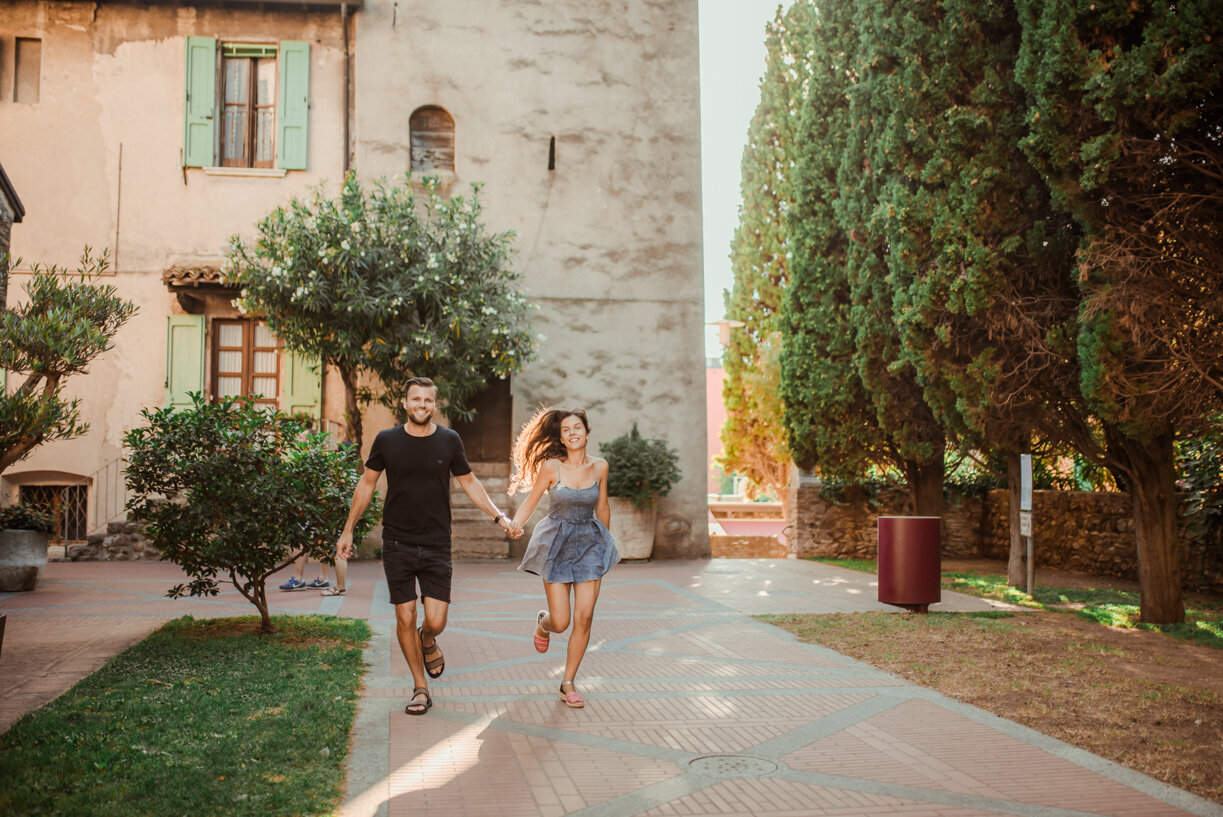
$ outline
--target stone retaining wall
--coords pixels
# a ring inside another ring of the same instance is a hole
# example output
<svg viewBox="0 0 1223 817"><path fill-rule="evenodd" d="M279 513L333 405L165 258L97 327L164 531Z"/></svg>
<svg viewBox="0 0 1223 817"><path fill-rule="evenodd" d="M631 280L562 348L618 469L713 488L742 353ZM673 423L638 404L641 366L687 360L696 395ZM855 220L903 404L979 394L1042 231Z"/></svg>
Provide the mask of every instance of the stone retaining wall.
<svg viewBox="0 0 1223 817"><path fill-rule="evenodd" d="M737 535L724 535L712 534L710 538L712 558L786 558L789 554L788 547L773 536Z"/></svg>
<svg viewBox="0 0 1223 817"><path fill-rule="evenodd" d="M1136 549L1131 506L1128 494L1049 491L1035 491L1033 496L1034 558L1037 565L1100 575L1137 580ZM819 497L819 484L810 480L799 485L795 499L796 517L791 544L798 557L876 558L877 519L881 515L900 515L911 512L907 499L886 499L871 505L863 494L850 495L837 504ZM946 558L1007 559L1009 551L1009 493L994 489L981 498L967 498L948 502L944 515L942 555ZM1216 541L1205 543L1185 539L1182 549L1185 588L1223 593L1223 532L1216 532Z"/></svg>
<svg viewBox="0 0 1223 817"><path fill-rule="evenodd" d="M68 561L117 561L140 560L160 560L161 553L143 536L137 523L124 521L108 522L106 533L91 534L84 544L67 546L64 557Z"/></svg>

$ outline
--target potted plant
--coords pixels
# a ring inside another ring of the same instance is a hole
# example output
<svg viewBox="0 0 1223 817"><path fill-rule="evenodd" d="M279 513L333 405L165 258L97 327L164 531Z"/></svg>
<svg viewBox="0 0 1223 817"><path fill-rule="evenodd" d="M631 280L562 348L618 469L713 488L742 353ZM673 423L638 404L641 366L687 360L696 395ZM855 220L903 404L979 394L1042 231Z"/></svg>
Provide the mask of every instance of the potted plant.
<svg viewBox="0 0 1223 817"><path fill-rule="evenodd" d="M678 452L663 440L642 438L635 422L630 432L600 446L600 452L609 464L608 491L611 508L611 532L623 559L647 559L653 550L657 510L657 498L666 495L682 475L678 467Z"/></svg>
<svg viewBox="0 0 1223 817"><path fill-rule="evenodd" d="M46 563L48 538L54 529L54 519L49 515L36 509L21 505L0 508L0 592L12 592L33 590Z"/></svg>

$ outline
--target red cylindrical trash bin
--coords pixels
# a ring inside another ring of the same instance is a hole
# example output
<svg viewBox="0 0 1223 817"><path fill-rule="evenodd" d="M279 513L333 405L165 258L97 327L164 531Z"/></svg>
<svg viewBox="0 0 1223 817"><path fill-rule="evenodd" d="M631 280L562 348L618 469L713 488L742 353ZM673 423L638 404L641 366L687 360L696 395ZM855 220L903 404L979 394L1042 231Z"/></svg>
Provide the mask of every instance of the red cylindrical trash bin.
<svg viewBox="0 0 1223 817"><path fill-rule="evenodd" d="M883 603L901 606L926 612L928 605L941 602L941 517L881 516L878 520L878 600Z"/></svg>

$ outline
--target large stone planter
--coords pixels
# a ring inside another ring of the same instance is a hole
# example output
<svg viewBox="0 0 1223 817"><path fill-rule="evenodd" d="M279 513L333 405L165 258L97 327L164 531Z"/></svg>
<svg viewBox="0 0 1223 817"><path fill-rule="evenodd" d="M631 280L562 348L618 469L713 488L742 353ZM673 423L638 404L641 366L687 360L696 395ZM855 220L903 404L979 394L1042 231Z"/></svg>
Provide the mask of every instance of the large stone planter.
<svg viewBox="0 0 1223 817"><path fill-rule="evenodd" d="M629 500L619 497L609 497L611 516L610 530L622 559L649 559L653 551L657 511L656 506L652 505L646 508L637 508Z"/></svg>
<svg viewBox="0 0 1223 817"><path fill-rule="evenodd" d="M49 534L38 531L0 529L0 592L12 592L33 590L47 561L47 547Z"/></svg>

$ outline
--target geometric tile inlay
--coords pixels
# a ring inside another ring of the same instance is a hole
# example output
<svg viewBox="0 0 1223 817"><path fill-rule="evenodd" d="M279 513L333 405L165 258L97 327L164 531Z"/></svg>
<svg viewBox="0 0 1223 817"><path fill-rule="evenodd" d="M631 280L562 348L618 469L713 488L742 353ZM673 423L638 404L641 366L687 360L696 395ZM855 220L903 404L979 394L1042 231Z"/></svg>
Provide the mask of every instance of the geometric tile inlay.
<svg viewBox="0 0 1223 817"><path fill-rule="evenodd" d="M762 777L772 774L778 769L778 765L771 761L746 755L706 755L693 760L688 764L692 770L708 777L719 779Z"/></svg>

